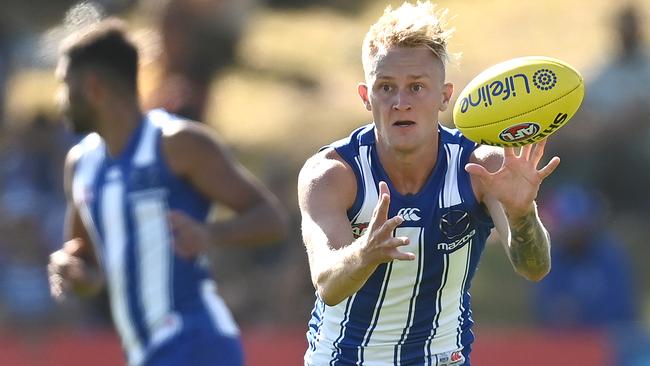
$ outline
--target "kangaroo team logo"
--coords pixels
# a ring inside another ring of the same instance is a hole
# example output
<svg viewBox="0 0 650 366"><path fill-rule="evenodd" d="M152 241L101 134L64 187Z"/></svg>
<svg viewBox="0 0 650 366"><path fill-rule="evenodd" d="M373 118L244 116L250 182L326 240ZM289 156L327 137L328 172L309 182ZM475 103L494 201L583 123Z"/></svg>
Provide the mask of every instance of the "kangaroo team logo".
<svg viewBox="0 0 650 366"><path fill-rule="evenodd" d="M537 123L530 122L523 123L508 127L499 134L499 138L503 141L510 142L514 142L528 139L536 135L540 131L540 127Z"/></svg>
<svg viewBox="0 0 650 366"><path fill-rule="evenodd" d="M555 73L549 69L538 69L534 74L532 79L535 86L539 89L544 91L552 89L557 83L557 78Z"/></svg>
<svg viewBox="0 0 650 366"><path fill-rule="evenodd" d="M452 239L459 237L465 233L469 227L470 223L470 218L467 212L459 210L451 210L442 215L439 225L440 230L447 238Z"/></svg>

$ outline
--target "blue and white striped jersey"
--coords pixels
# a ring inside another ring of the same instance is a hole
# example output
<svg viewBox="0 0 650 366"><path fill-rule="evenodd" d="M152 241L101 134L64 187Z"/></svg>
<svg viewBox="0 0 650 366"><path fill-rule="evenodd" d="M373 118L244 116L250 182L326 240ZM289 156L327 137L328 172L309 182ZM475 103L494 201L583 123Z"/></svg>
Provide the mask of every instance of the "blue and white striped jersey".
<svg viewBox="0 0 650 366"><path fill-rule="evenodd" d="M80 157L75 165L72 186L73 201L91 238L106 276L112 314L130 365L141 365L157 347L173 341L182 332L203 327L213 327L217 334L237 338L239 331L230 314L216 290L216 285L210 276L206 258L202 257L190 261L175 255L167 214L170 209L179 210L202 222L208 213L211 204L186 182L173 175L163 159L160 143L163 130L167 128L177 129L180 122L173 116L162 110L154 110L147 113L120 156L110 157L100 136L94 133L87 136L76 147Z"/></svg>
<svg viewBox="0 0 650 366"><path fill-rule="evenodd" d="M411 243L402 250L415 253L416 261L395 261L380 265L360 290L337 305L330 307L317 298L307 333L309 347L305 355L305 365L461 365L466 361L473 341L469 288L487 237L494 224L483 208L476 200L470 184L470 178L464 167L476 146L457 131L440 126L438 156L435 168L419 193L411 195L401 195L393 187L378 159L375 143L375 130L373 124L355 130L350 136L331 145L354 170L357 180L357 198L347 214L355 237L361 236L367 227L378 200L378 182L387 181L391 194L389 216L402 215L405 221L395 230L395 236L408 236Z"/></svg>

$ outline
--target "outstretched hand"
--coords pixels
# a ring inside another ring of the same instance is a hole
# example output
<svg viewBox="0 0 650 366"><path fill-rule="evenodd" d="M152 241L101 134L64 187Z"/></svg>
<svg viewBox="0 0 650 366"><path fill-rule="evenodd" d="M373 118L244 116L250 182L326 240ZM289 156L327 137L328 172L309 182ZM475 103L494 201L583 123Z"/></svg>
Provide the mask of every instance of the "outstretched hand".
<svg viewBox="0 0 650 366"><path fill-rule="evenodd" d="M504 147L504 156L502 166L494 173L489 172L485 167L475 163L468 163L465 167L466 171L480 180L484 193L488 194L500 201L509 217L520 217L528 213L533 207L533 202L536 198L541 182L555 170L561 161L556 155L541 169L537 168L543 156L546 143L546 139L538 143L523 146L517 156L513 147Z"/></svg>
<svg viewBox="0 0 650 366"><path fill-rule="evenodd" d="M409 239L406 237L393 237L393 231L405 220L400 216L394 216L388 220L388 214L390 203L390 192L386 183L382 181L379 184L379 199L372 216L368 229L365 242L361 252L362 258L365 264L370 265L376 265L389 262L393 260L415 260L415 254L408 252L402 252L398 248L409 244Z"/></svg>

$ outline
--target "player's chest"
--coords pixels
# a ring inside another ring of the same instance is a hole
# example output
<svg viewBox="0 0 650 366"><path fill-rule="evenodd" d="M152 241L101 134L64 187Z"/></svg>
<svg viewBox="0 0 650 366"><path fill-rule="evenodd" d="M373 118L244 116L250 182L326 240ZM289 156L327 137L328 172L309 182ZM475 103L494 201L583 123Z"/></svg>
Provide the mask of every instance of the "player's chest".
<svg viewBox="0 0 650 366"><path fill-rule="evenodd" d="M401 216L404 221L395 231L392 235L409 237L411 245L417 244L429 251L445 253L451 253L470 243L477 233L476 224L468 208L464 203L459 204L449 207L439 207L437 202L425 202L421 203L411 202L391 202L388 217ZM370 224L371 215L359 215L351 224L354 237L358 238L366 233Z"/></svg>

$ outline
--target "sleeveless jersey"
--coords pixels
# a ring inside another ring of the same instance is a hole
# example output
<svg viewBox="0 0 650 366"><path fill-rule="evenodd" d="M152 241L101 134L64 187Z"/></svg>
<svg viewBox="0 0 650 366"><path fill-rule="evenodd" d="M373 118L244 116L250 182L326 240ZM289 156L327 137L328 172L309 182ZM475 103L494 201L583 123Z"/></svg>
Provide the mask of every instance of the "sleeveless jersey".
<svg viewBox="0 0 650 366"><path fill-rule="evenodd" d="M72 194L74 203L90 236L106 277L113 319L130 365L141 365L153 351L177 338L183 332L202 327L213 327L216 333L228 337L238 337L238 329L224 303L217 293L215 283L211 280L206 257L188 260L175 255L172 236L167 217L169 210L180 210L202 223L206 218L211 204L186 182L173 175L164 160L161 148L162 131L166 128L178 128L178 122L175 117L162 110L153 110L146 114L141 124L132 135L122 154L113 158L108 155L105 144L98 134L90 134L74 147L80 155L73 172Z"/></svg>
<svg viewBox="0 0 650 366"><path fill-rule="evenodd" d="M350 136L331 145L355 172L357 183L357 195L354 204L347 212L355 238L361 236L367 228L378 199L378 183L385 180L390 188L391 198L388 218L401 214L405 221L395 230L394 236L408 236L411 244L399 250L415 253L416 261L394 261L380 265L359 291L335 306L328 306L317 296L307 334L308 348L305 357L305 365L461 365L466 361L473 340L469 288L487 237L494 224L483 208L476 200L471 187L470 178L464 167L477 145L466 138L458 131L439 126L439 145L436 165L424 186L417 194L401 195L393 187L378 159L375 143L375 130L373 124L355 130Z"/></svg>

